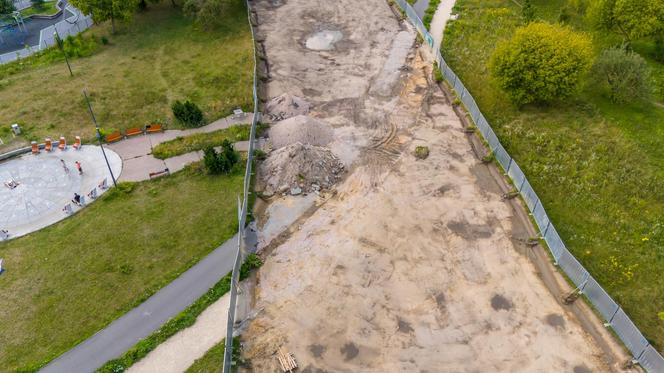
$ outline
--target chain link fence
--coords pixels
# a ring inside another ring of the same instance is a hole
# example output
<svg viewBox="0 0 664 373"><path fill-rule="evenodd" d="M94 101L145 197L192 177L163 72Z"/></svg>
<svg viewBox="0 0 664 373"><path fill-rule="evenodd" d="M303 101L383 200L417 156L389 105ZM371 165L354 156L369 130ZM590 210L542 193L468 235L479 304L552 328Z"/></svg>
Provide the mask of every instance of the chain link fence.
<svg viewBox="0 0 664 373"><path fill-rule="evenodd" d="M239 282L240 269L246 255L246 250L245 229L248 210L249 198L249 189L251 184L256 128L259 120L258 105L257 82L257 63L255 37L251 16L251 8L249 0L245 0L247 11L247 17L252 36L253 56L253 83L252 92L254 105L253 110L253 120L251 125L247 161L243 184L243 195L238 207L239 232L238 233L238 247L232 272L232 276L228 316L223 365L223 373L231 373L233 363L232 359L233 339Z"/></svg>
<svg viewBox="0 0 664 373"><path fill-rule="evenodd" d="M0 55L0 64L12 62L29 56L44 49L51 47L57 44L55 37L56 30L62 39L68 36L74 36L87 29L93 25L92 17L83 15L79 10L71 6L67 5L66 9L62 10L65 12L70 11L73 15L66 19L55 24L45 28L40 31L39 45L31 46L27 46L23 49L7 53Z"/></svg>
<svg viewBox="0 0 664 373"><path fill-rule="evenodd" d="M652 373L664 373L664 358L647 340L620 306L616 303L566 247L548 216L541 201L517 163L504 148L488 122L481 112L473 97L443 58L438 46L433 46L432 51L445 80L452 87L470 115L498 162L512 181L534 219L542 237L545 241L555 262L575 285L580 293L584 295L601 316L606 320L606 325L612 329L643 368ZM404 0L394 0L404 10L407 17L426 41L434 39L423 26L422 22L408 3Z"/></svg>

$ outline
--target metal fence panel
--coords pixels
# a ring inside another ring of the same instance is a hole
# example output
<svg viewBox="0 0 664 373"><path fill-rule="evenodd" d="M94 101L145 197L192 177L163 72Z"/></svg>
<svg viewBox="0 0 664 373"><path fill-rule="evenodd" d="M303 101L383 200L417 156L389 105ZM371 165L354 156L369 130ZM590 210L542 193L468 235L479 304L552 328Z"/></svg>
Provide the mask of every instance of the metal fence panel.
<svg viewBox="0 0 664 373"><path fill-rule="evenodd" d="M583 292L597 310L607 321L611 320L619 308L619 306L597 282L591 275L588 280Z"/></svg>
<svg viewBox="0 0 664 373"><path fill-rule="evenodd" d="M545 240L556 262L558 262L558 259L566 248L553 224L550 224L544 237Z"/></svg>
<svg viewBox="0 0 664 373"><path fill-rule="evenodd" d="M539 228L541 235L543 236L548 225L550 221L542 204L541 199L540 202L535 208L532 212L534 220Z"/></svg>
<svg viewBox="0 0 664 373"><path fill-rule="evenodd" d="M502 166L503 170L507 170L511 161L511 157L510 156L501 144L499 143L497 147L494 150L494 154L498 163Z"/></svg>
<svg viewBox="0 0 664 373"><path fill-rule="evenodd" d="M577 287L582 288L589 276L588 272L569 251L565 248L562 253L558 260L558 264Z"/></svg>
<svg viewBox="0 0 664 373"><path fill-rule="evenodd" d="M652 345L648 346L639 359L639 363L649 372L654 373L660 373L664 372L664 357L656 351Z"/></svg>
<svg viewBox="0 0 664 373"><path fill-rule="evenodd" d="M517 191L520 191L522 185L525 180L525 176L518 165L516 161L513 159L509 169L508 171L508 175L512 180Z"/></svg>
<svg viewBox="0 0 664 373"><path fill-rule="evenodd" d="M638 358L648 345L649 343L627 315L621 307L611 321L611 326L618 335L625 345L632 353L634 357Z"/></svg>
<svg viewBox="0 0 664 373"><path fill-rule="evenodd" d="M538 203L539 199L536 194L532 187L527 179L525 179L522 187L520 191L521 195L525 202L527 206L529 211L532 212Z"/></svg>
<svg viewBox="0 0 664 373"><path fill-rule="evenodd" d="M461 80L462 79L457 78L454 84L454 89L457 95L460 99L463 99L463 95L466 93L466 89Z"/></svg>
<svg viewBox="0 0 664 373"><path fill-rule="evenodd" d="M476 123L476 125L478 129L482 135L482 137L486 139L487 137L487 133L489 132L490 126L484 116L480 113L478 120Z"/></svg>

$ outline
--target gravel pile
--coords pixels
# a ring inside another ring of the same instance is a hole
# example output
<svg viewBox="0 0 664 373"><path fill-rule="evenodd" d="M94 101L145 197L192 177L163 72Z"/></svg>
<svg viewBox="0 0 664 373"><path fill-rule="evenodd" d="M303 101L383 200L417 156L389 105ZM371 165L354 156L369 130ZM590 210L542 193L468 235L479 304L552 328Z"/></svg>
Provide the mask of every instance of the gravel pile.
<svg viewBox="0 0 664 373"><path fill-rule="evenodd" d="M333 139L333 130L331 126L319 120L303 115L299 115L273 124L269 131L270 142L273 149L278 149L285 146L297 143L301 143L307 145L324 146L330 143Z"/></svg>
<svg viewBox="0 0 664 373"><path fill-rule="evenodd" d="M258 170L259 187L265 196L271 196L275 194L288 194L297 195L304 192L315 192L332 187L335 183L339 181L344 170L344 164L327 148L299 143L295 143L273 151L266 160L262 162Z"/></svg>
<svg viewBox="0 0 664 373"><path fill-rule="evenodd" d="M309 112L310 104L302 98L285 93L272 99L266 104L263 116L274 122L279 121L299 115L305 115Z"/></svg>

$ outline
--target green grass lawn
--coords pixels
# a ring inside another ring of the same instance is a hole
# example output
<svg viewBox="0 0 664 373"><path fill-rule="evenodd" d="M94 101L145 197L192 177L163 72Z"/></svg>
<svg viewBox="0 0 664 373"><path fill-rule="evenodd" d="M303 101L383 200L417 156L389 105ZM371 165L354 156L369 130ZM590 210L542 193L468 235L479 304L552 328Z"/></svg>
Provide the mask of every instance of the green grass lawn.
<svg viewBox="0 0 664 373"><path fill-rule="evenodd" d="M216 345L206 352L204 356L196 360L193 365L186 370L185 373L213 373L222 372L223 358L225 349L224 340Z"/></svg>
<svg viewBox="0 0 664 373"><path fill-rule="evenodd" d="M33 15L51 15L55 14L59 11L56 6L57 1L51 1L45 2L39 6L32 6L21 11L22 17L27 17Z"/></svg>
<svg viewBox="0 0 664 373"><path fill-rule="evenodd" d="M664 323L657 314L664 311L664 282L661 278L664 268L664 139L664 72L664 66L654 61L648 54L653 44L648 41L635 41L634 48L643 54L653 68L656 89L651 101L619 106L610 102L604 89L590 81L576 98L545 107L530 106L520 110L511 105L489 76L488 60L498 41L509 38L520 23L520 8L511 1L457 0L461 18L449 25L444 41L443 55L471 92L506 148L525 172L567 246L601 284L627 312L646 336L660 351L664 351ZM575 28L592 33L596 51L617 43L619 39L609 34L593 33L577 13L570 22ZM558 19L564 0L534 0L539 17L554 22Z"/></svg>
<svg viewBox="0 0 664 373"><path fill-rule="evenodd" d="M232 142L243 141L249 140L250 132L250 125L237 125L224 129L206 133L201 133L182 137L178 137L172 140L161 143L153 148L152 155L159 159L164 159L190 152L201 150L209 146L217 147L221 145L223 141L227 139Z"/></svg>
<svg viewBox="0 0 664 373"><path fill-rule="evenodd" d="M0 277L0 359L3 373L28 367L32 369L66 351L144 300L237 232L237 196L242 192L243 168L239 163L233 175L209 176L197 164L167 177L135 184L125 184L111 191L79 213L68 219L30 235L0 244L0 257L4 258L6 271Z"/></svg>
<svg viewBox="0 0 664 373"><path fill-rule="evenodd" d="M170 106L176 100L190 99L202 108L207 122L230 114L233 108L241 107L246 111L252 108L252 42L243 1L237 8L219 17L225 17L224 28L214 31L199 29L179 11L172 9L168 1L160 5L151 5L148 11L137 14L133 22L121 28L117 35L111 35L109 24L101 24L86 31L86 35L96 35L98 50L90 57L72 59L72 66L75 76L71 79L62 57L56 59L37 56L35 60L0 66L0 136L6 144L13 139L8 133L11 122L22 124L25 135L18 138L20 145L33 139L43 141L44 136L56 137L64 135L71 139L77 134L90 141L94 135L94 129L81 92L84 88L88 90L99 123L107 132L132 127L140 127L153 122L162 122L174 128ZM108 36L111 44L105 45L99 40L103 36Z"/></svg>

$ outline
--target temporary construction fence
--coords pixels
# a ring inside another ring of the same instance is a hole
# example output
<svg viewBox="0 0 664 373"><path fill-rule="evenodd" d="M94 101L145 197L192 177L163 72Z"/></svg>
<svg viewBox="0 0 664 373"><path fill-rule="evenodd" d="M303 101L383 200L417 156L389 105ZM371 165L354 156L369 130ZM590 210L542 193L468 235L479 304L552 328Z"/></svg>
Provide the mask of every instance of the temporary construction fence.
<svg viewBox="0 0 664 373"><path fill-rule="evenodd" d="M55 24L42 29L40 33L39 45L31 46L27 46L23 49L7 53L0 55L0 64L3 64L15 61L19 59L25 58L35 53L57 44L55 37L55 31L59 34L60 38L64 39L68 36L73 36L89 28L93 24L92 17L83 15L77 8L67 5L63 12L71 12L73 15Z"/></svg>
<svg viewBox="0 0 664 373"><path fill-rule="evenodd" d="M482 135L500 165L512 181L534 219L542 237L545 241L555 262L575 285L578 292L584 295L607 322L606 326L612 328L639 364L650 373L664 373L664 358L647 340L622 309L568 250L549 218L541 201L517 163L504 148L472 96L451 68L447 65L440 52L439 46L431 45L433 39L411 6L404 0L394 0L404 10L407 17L430 46L444 78L454 91L469 113L478 130Z"/></svg>
<svg viewBox="0 0 664 373"><path fill-rule="evenodd" d="M255 37L251 16L251 8L248 0L246 0L247 15L248 21L252 36L253 56L253 83L252 91L254 107L253 108L253 120L251 125L247 160L243 184L243 194L242 199L239 203L238 219L239 221L238 247L231 277L230 302L228 314L227 327L225 343L223 366L223 373L230 373L233 365L232 359L233 339L239 282L240 269L245 257L246 246L245 233L246 220L248 211L249 197L249 190L251 182L255 141L256 127L259 119L258 106L257 83L257 63Z"/></svg>

